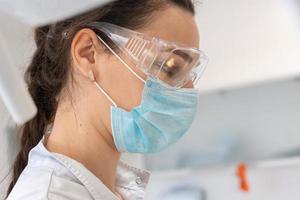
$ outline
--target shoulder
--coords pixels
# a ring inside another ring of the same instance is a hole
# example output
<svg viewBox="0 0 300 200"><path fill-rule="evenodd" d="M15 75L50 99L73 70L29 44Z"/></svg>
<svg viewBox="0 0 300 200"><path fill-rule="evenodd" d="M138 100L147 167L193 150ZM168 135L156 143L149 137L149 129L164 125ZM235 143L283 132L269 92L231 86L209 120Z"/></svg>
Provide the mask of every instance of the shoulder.
<svg viewBox="0 0 300 200"><path fill-rule="evenodd" d="M25 200L30 199L44 200L48 199L48 190L51 183L51 181L52 175L54 170L50 168L44 167L31 167L27 166L23 171L9 196L7 200L17 200L21 199Z"/></svg>
<svg viewBox="0 0 300 200"><path fill-rule="evenodd" d="M50 167L42 166L35 167L31 166L27 166L22 173L7 200L33 200L31 199L40 200L63 200L72 199L76 200L83 199L91 199L89 194L85 187L81 183L69 178L63 174L59 171Z"/></svg>
<svg viewBox="0 0 300 200"><path fill-rule="evenodd" d="M28 163L18 179L18 180L7 200L55 200L63 200L70 199L74 200L91 199L88 191L82 183L71 173L67 167L57 160L57 158L44 147L42 140L39 144L30 151L28 158Z"/></svg>

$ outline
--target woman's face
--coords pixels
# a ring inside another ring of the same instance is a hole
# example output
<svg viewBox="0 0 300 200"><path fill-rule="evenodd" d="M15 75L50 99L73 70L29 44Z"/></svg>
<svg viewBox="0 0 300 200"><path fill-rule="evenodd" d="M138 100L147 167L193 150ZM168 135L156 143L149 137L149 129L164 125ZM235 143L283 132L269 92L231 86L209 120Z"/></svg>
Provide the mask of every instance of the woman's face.
<svg viewBox="0 0 300 200"><path fill-rule="evenodd" d="M99 124L100 120L109 132L111 132L110 123L110 111L111 103L97 88L88 78L88 74L91 69L97 82L115 102L119 107L129 111L140 104L142 92L145 84L134 75L112 54L104 53L104 47L97 38L94 32L89 29L83 29L77 33L72 43L71 51L73 63L76 78L80 85L80 90L76 96L80 96L80 100L81 104L85 104L83 109L89 110L89 117L91 123ZM154 17L142 29L134 30L147 35L160 38L167 41L176 42L187 46L199 48L199 32L194 18L192 14L176 6L171 6L164 10L156 12ZM139 69L131 63L129 59L125 59L126 63L139 75L145 80L146 76Z"/></svg>

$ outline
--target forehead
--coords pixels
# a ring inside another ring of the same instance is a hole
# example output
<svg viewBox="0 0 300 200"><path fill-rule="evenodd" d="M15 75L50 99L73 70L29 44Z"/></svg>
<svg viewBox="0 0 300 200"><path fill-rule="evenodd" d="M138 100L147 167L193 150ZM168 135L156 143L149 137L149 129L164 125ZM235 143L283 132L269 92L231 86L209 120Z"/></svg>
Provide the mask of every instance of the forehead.
<svg viewBox="0 0 300 200"><path fill-rule="evenodd" d="M183 44L187 46L199 48L200 41L198 28L194 17L192 14L176 6L171 6L156 12L154 16L147 25L138 31L154 37L158 37L165 40L178 43Z"/></svg>

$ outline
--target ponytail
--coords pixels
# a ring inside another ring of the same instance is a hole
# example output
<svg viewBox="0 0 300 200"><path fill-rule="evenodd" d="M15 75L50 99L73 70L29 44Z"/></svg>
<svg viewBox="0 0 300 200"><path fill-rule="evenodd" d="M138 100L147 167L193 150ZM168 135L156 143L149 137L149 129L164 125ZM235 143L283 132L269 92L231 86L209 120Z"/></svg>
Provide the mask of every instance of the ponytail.
<svg viewBox="0 0 300 200"><path fill-rule="evenodd" d="M56 97L62 87L66 75L64 73L62 76L54 77L56 72L55 67L60 67L50 58L51 54L49 51L49 43L48 35L50 28L48 25L35 29L35 41L37 48L34 54L31 62L25 74L25 79L28 86L28 89L38 109L37 115L32 119L23 125L21 132L21 147L13 166L13 174L11 182L8 189L7 195L9 194L16 183L18 178L27 164L28 160L28 155L31 149L37 145L44 135L46 126L53 120L57 105ZM60 72L65 69L59 69Z"/></svg>

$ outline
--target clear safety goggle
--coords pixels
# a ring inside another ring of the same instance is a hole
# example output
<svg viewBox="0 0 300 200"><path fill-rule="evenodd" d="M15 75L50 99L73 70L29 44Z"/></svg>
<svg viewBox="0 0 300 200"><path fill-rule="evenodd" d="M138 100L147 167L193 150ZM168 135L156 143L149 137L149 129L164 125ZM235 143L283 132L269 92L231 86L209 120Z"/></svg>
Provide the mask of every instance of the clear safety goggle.
<svg viewBox="0 0 300 200"><path fill-rule="evenodd" d="M150 37L144 34L112 24L104 22L92 22L87 25L88 27L95 31L97 35L101 32L105 34L123 53L131 59L134 64L148 76L151 76L172 87L181 88L191 81L195 87L195 85L203 73L206 67L208 59L204 52L196 48L187 47L170 42L154 37ZM104 42L100 36L99 39Z"/></svg>

